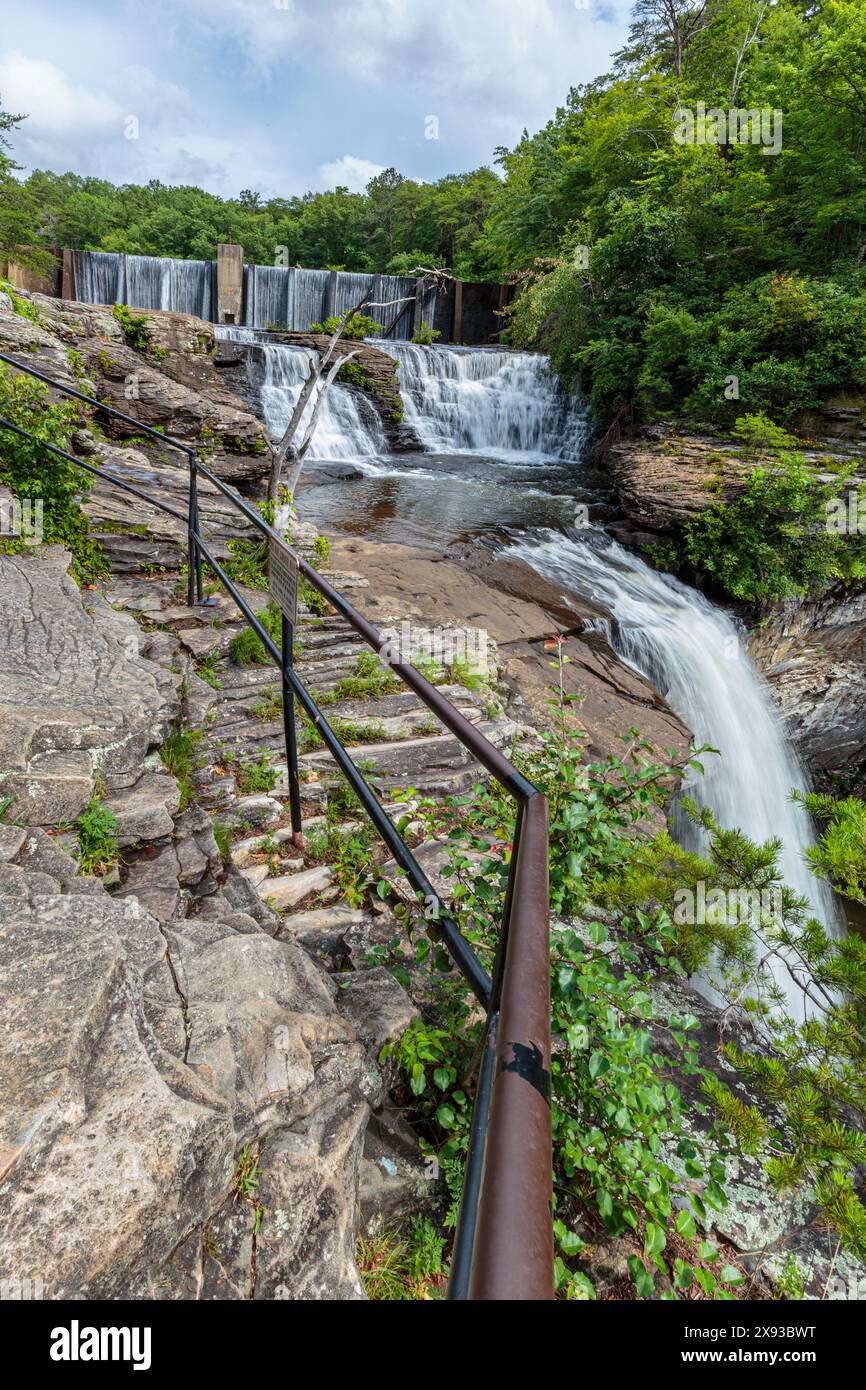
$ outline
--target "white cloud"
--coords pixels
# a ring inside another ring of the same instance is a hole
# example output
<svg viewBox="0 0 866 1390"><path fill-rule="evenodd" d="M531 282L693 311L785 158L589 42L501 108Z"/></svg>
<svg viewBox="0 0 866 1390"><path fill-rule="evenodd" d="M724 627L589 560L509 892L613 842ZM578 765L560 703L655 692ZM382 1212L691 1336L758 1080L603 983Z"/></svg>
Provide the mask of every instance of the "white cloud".
<svg viewBox="0 0 866 1390"><path fill-rule="evenodd" d="M586 9L568 0L406 0L185 0L201 25L213 33L229 33L242 45L250 61L268 71L285 62L312 62L368 84L410 88L458 101L506 103L522 124L546 118L574 82L587 81L607 68L610 50L619 45L633 0L589 0Z"/></svg>
<svg viewBox="0 0 866 1390"><path fill-rule="evenodd" d="M106 94L73 82L61 68L46 60L31 58L17 51L5 51L0 59L0 89L6 109L28 114L30 119L24 129L25 139L48 140L67 135L106 133L113 126L118 133L122 133L123 108Z"/></svg>
<svg viewBox="0 0 866 1390"><path fill-rule="evenodd" d="M384 171L385 166L374 163L368 160L348 154L335 161L323 164L318 168L319 184L320 189L330 189L340 186L347 187L351 193L362 193L371 179Z"/></svg>

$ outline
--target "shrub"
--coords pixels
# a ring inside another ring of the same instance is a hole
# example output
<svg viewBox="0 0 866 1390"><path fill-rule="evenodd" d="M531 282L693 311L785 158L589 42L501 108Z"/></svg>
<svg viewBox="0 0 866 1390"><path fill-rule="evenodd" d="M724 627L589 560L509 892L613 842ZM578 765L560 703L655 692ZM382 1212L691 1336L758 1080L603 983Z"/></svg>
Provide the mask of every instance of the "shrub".
<svg viewBox="0 0 866 1390"><path fill-rule="evenodd" d="M43 532L45 543L67 546L72 555L72 572L80 582L88 583L107 570L106 562L90 534L88 521L80 505L81 498L90 488L89 478L85 471L49 452L42 443L68 450L69 434L79 426L78 408L70 402L58 403L51 400L46 385L0 365L0 415L33 434L38 442L32 442L9 431L1 431L0 482L18 498L41 500L43 508Z"/></svg>
<svg viewBox="0 0 866 1390"><path fill-rule="evenodd" d="M866 574L866 537L844 535L828 526L828 504L836 499L837 487L817 481L814 471L801 455L782 453L776 463L755 467L742 494L733 502L716 502L685 525L683 535L684 552L690 563L707 574L730 596L749 603L770 603L817 594L830 582L862 580Z"/></svg>
<svg viewBox="0 0 866 1390"><path fill-rule="evenodd" d="M344 339L357 340L380 335L383 329L373 318L360 313L353 316L345 327L341 336ZM333 336L339 328L342 321L342 316L331 316L322 323L310 324L309 333L323 334L329 337Z"/></svg>

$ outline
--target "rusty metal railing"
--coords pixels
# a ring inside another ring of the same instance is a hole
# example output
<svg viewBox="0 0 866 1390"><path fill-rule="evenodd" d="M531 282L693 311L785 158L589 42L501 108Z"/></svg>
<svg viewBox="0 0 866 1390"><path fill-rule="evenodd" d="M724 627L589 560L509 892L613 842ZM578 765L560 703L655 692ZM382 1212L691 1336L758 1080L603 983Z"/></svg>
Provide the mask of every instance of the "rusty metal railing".
<svg viewBox="0 0 866 1390"><path fill-rule="evenodd" d="M415 889L429 902L445 947L486 1013L485 1042L480 1064L448 1294L454 1300L547 1300L553 1297L548 858L547 800L445 696L389 645L388 666L516 801L516 819L505 900L491 979L408 846L292 665L292 627L284 618L281 644L275 643L212 552L200 529L198 478L204 475L269 542L284 543L265 519L201 461L194 448L1 352L1 361L183 453L189 461L189 494L186 514L94 464L89 464L0 416L0 430L8 430L182 521L187 530L189 606L203 602L202 561L206 561L282 672L287 765L293 833L301 835L300 790L294 722L295 700L309 717L379 835ZM384 636L299 555L299 572L378 654L387 648Z"/></svg>

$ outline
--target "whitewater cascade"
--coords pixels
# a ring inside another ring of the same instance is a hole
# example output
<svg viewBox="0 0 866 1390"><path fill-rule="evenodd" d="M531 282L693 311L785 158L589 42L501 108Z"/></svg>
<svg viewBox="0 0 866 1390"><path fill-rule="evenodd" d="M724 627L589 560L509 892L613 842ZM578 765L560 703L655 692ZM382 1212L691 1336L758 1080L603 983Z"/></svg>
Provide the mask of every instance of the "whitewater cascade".
<svg viewBox="0 0 866 1390"><path fill-rule="evenodd" d="M76 298L81 301L96 304L122 303L141 310L166 310L191 314L206 320L214 319L216 303L215 262L132 255L116 253L75 251L73 255Z"/></svg>
<svg viewBox="0 0 866 1390"><path fill-rule="evenodd" d="M831 888L808 871L803 855L813 843L808 817L790 801L791 789L806 790L806 776L786 737L768 687L747 656L743 630L729 614L671 576L654 571L636 556L594 529L578 540L554 533L517 543L511 550L552 582L591 598L611 616L604 626L606 636L624 661L647 678L691 730L697 744L711 744L722 756L704 756L705 776L695 776L687 791L701 805L709 807L723 828L739 827L752 841L763 842L777 835L784 841L779 863L786 884L809 899L816 914L832 932L841 929ZM700 852L703 832L681 813L675 827L677 840L687 848ZM802 1013L803 999L783 970L777 977L792 1009Z"/></svg>
<svg viewBox="0 0 866 1390"><path fill-rule="evenodd" d="M270 433L276 438L282 437L309 371L310 361L316 355L307 350L269 341L267 334L252 328L216 325L214 330L217 340L240 342L254 346L257 350L249 356L247 366L251 386L258 395L262 417ZM326 396L311 447L310 458L320 460L365 460L384 453L388 446L380 419L374 407L358 395L334 382ZM313 405L311 401L302 422L306 427Z"/></svg>
<svg viewBox="0 0 866 1390"><path fill-rule="evenodd" d="M430 347L374 340L377 346L396 359L406 422L413 427L427 449L436 452L474 452L499 455L511 453L542 458L579 459L586 433L585 417L563 390L544 355L484 348Z"/></svg>

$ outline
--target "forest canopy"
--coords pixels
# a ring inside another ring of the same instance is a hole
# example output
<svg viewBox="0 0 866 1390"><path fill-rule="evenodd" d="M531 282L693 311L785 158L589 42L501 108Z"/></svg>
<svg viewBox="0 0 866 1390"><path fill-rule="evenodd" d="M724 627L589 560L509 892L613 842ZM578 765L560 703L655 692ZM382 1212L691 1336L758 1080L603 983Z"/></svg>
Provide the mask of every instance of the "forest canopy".
<svg viewBox="0 0 866 1390"><path fill-rule="evenodd" d="M571 90L544 129L495 154L495 165L427 184L387 168L360 194L343 189L270 199L248 189L228 201L194 187L119 185L73 173L33 172L22 184L0 145L4 241L209 259L220 241L239 241L248 261L407 274L418 265L446 267L464 279L516 279L520 289L508 335L514 345L545 349L567 384L584 390L601 422L627 407L645 418L671 412L731 424L747 405L782 424L835 391L862 387L866 378L866 0L697 0L637 0L627 41L607 75ZM5 116L0 135L14 131L14 117Z"/></svg>

